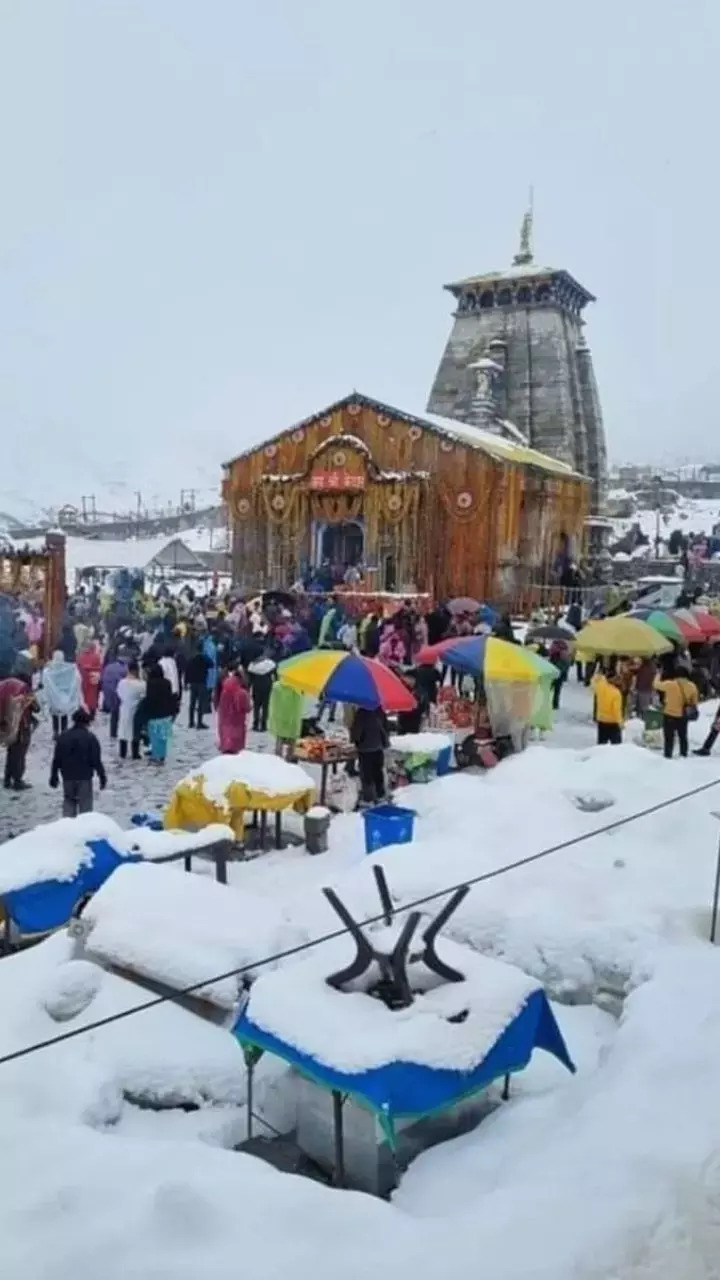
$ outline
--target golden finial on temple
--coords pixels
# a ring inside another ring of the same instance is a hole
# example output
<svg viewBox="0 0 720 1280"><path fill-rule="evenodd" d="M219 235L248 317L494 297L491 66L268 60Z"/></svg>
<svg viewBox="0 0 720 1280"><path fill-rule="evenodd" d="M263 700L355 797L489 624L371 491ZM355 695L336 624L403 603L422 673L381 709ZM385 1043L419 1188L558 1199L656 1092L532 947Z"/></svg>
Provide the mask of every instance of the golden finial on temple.
<svg viewBox="0 0 720 1280"><path fill-rule="evenodd" d="M531 264L533 260L532 243L533 217L533 188L530 187L528 207L523 217L521 227L519 252L514 256L513 265L518 266Z"/></svg>

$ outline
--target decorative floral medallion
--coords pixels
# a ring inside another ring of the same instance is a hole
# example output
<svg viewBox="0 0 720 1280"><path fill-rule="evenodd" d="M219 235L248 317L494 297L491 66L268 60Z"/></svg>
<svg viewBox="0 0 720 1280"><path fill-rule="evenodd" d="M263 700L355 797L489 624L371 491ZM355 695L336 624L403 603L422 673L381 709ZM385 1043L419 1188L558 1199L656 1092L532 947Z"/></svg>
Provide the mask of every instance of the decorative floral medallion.
<svg viewBox="0 0 720 1280"><path fill-rule="evenodd" d="M285 498L280 493L273 496L271 503L273 510L279 512L285 509Z"/></svg>
<svg viewBox="0 0 720 1280"><path fill-rule="evenodd" d="M385 427L390 425L391 419L388 415L382 413L378 413L377 418L378 425Z"/></svg>
<svg viewBox="0 0 720 1280"><path fill-rule="evenodd" d="M236 507L237 514L242 517L247 516L250 512L251 504L248 498L244 497L241 497L237 500Z"/></svg>
<svg viewBox="0 0 720 1280"><path fill-rule="evenodd" d="M393 494L388 497L387 502L387 507L390 512L395 513L401 509L402 505L402 498L398 495Z"/></svg>
<svg viewBox="0 0 720 1280"><path fill-rule="evenodd" d="M410 440L414 442L418 441L422 435L422 429L417 426L411 426L408 431L408 435Z"/></svg>
<svg viewBox="0 0 720 1280"><path fill-rule="evenodd" d="M304 438L304 433L303 429L298 428L292 432L291 439L294 444L299 444L303 442Z"/></svg>
<svg viewBox="0 0 720 1280"><path fill-rule="evenodd" d="M347 459L346 453L342 450L336 450L332 456L332 462L335 467L341 468L345 466Z"/></svg>
<svg viewBox="0 0 720 1280"><path fill-rule="evenodd" d="M265 446L264 453L266 457L270 458L274 458L277 453L277 446L274 444L269 444Z"/></svg>
<svg viewBox="0 0 720 1280"><path fill-rule="evenodd" d="M326 415L320 419L320 425L324 427L328 427L332 425L332 415Z"/></svg>
<svg viewBox="0 0 720 1280"><path fill-rule="evenodd" d="M462 491L457 495L456 502L458 508L463 511L467 511L472 505L472 495L467 491Z"/></svg>
<svg viewBox="0 0 720 1280"><path fill-rule="evenodd" d="M352 416L356 416L360 414L362 410L362 405L357 403L352 403L347 406L348 413Z"/></svg>
<svg viewBox="0 0 720 1280"><path fill-rule="evenodd" d="M441 451L448 453L453 451L454 445L452 441L446 439L441 441L440 446Z"/></svg>

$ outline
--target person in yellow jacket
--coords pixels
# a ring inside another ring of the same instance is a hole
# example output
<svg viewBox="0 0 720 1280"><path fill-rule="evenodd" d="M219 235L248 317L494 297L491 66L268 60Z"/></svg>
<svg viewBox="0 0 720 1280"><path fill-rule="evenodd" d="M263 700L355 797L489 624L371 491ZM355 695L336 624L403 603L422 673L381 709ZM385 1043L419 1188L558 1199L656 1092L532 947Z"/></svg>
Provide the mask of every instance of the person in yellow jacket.
<svg viewBox="0 0 720 1280"><path fill-rule="evenodd" d="M697 717L697 709L698 699L697 686L683 674L672 677L658 676L654 682L654 687L663 697L663 718L664 756L668 759L672 758L676 737L679 744L680 756L688 757L688 721Z"/></svg>
<svg viewBox="0 0 720 1280"><path fill-rule="evenodd" d="M611 744L615 745L622 743L623 713L623 699L621 690L614 676L610 678L602 670L592 678L592 687L594 695L594 717L597 724L597 745Z"/></svg>

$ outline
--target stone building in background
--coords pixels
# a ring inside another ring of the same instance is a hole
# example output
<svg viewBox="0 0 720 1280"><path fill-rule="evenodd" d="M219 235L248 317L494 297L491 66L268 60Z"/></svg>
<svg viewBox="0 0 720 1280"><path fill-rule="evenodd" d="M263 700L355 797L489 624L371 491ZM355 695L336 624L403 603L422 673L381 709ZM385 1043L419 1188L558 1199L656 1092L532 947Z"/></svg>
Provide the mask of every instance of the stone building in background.
<svg viewBox="0 0 720 1280"><path fill-rule="evenodd" d="M458 302L452 330L428 400L428 412L480 427L553 456L591 478L591 511L596 517L603 515L607 472L605 433L591 354L584 337L583 309L594 297L564 269L536 266L531 248L532 214L528 211L523 221L519 251L509 269L472 277L445 286Z"/></svg>

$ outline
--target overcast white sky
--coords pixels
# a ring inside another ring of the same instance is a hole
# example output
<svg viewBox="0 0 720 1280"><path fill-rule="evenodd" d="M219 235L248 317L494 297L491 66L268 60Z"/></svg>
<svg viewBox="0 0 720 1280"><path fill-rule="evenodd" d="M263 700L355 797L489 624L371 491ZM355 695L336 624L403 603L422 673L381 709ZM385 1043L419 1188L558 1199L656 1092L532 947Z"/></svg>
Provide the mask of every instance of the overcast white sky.
<svg viewBox="0 0 720 1280"><path fill-rule="evenodd" d="M537 259L570 269L599 299L586 314L613 458L704 458L720 451L717 423L718 167L720 0L518 1L500 4L479 0L21 0L2 0L0 7L0 113L2 120L2 199L0 203L0 428L13 456L0 462L0 509L23 489L40 502L74 500L118 480L149 494L214 483L222 459L356 387L407 408L423 408L449 328L451 300L440 287L448 280L510 263L530 182L535 185Z"/></svg>

